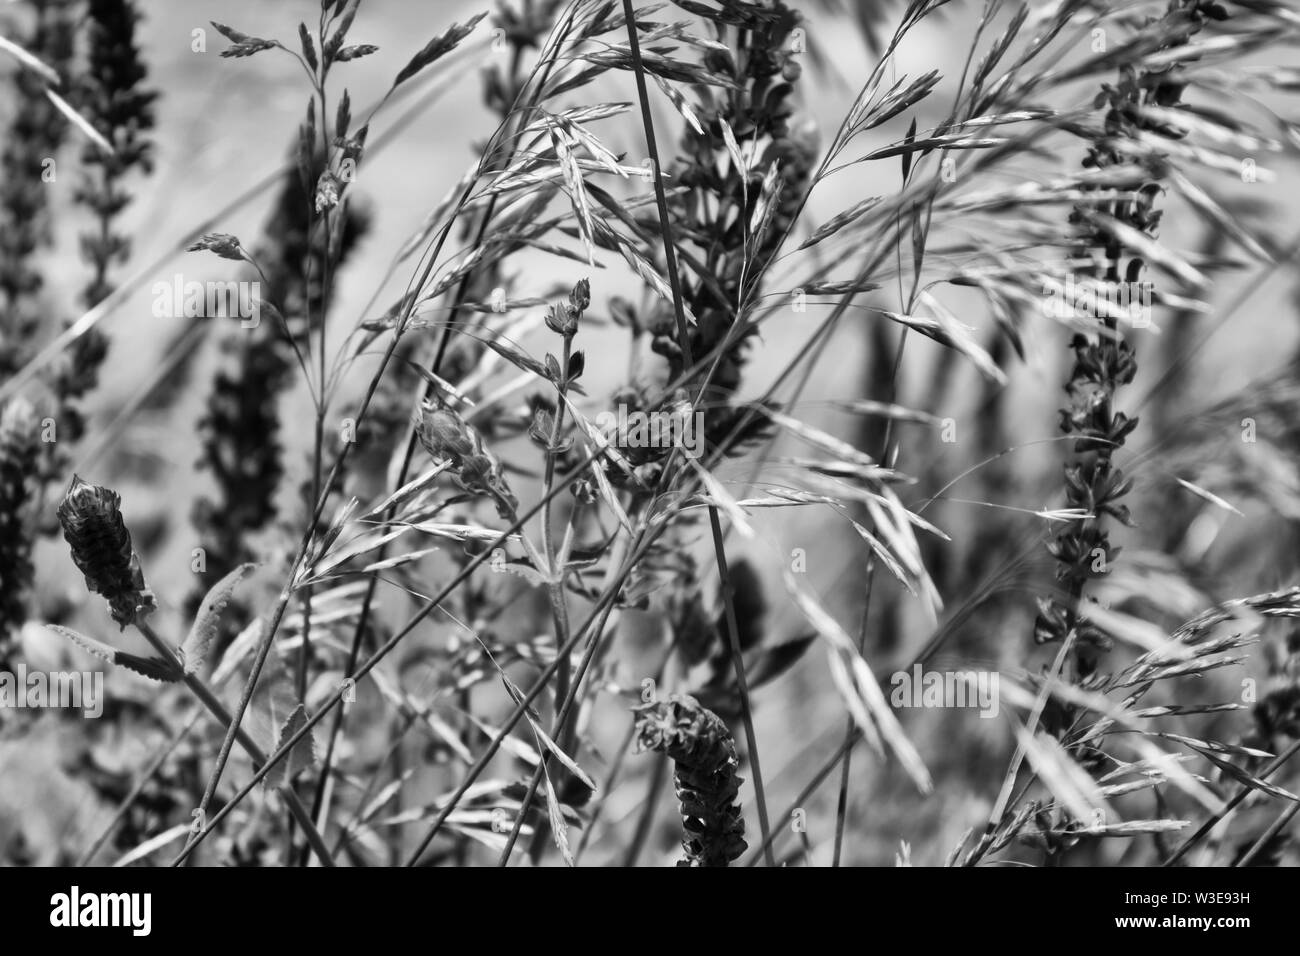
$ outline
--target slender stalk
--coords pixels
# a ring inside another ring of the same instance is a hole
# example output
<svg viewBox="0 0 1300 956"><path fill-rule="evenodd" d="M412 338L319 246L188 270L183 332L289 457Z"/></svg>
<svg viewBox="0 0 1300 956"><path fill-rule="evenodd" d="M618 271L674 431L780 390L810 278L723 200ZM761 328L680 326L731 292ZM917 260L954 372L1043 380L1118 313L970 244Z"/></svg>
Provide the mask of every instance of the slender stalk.
<svg viewBox="0 0 1300 956"><path fill-rule="evenodd" d="M673 302L679 346L688 366L694 362L684 306L659 156L632 0L623 0L623 4L646 143L652 167L663 249ZM749 757L752 768L760 825L765 841L770 831L756 738L753 725L749 695L739 643L721 528L716 506L711 503L708 509L711 524L715 554L725 603L728 637L738 682ZM769 865L775 865L769 851L767 858ZM703 385L699 394L704 395Z"/></svg>
<svg viewBox="0 0 1300 956"><path fill-rule="evenodd" d="M1227 802L1221 810L1213 814L1192 834L1186 839L1162 865L1167 867L1175 865L1185 857L1188 852L1198 844L1231 812L1256 790L1244 784L1233 798ZM1290 745L1263 768L1257 775L1259 779L1266 780L1300 751L1300 739Z"/></svg>
<svg viewBox="0 0 1300 956"><path fill-rule="evenodd" d="M269 769L268 757L253 740L233 721L229 712L206 684L196 675L185 671L183 664L172 649L143 618L137 618L135 625L157 652L182 675L181 679L217 722L228 729L228 734L234 737L256 765ZM324 841L291 786L287 783L277 789L294 817L303 829L308 841L324 866L334 866ZM202 809L206 808L208 798L206 794Z"/></svg>
<svg viewBox="0 0 1300 956"><path fill-rule="evenodd" d="M258 648L256 657L237 710L236 720L224 741L205 794L204 810L214 792L227 763L234 740L234 733L250 702L255 687L259 679L272 643L294 590L293 582L305 559L310 544L336 478L347 460L354 443L345 443L319 495L300 542L287 579ZM370 405L414 309L416 296L412 296L407 301L378 367L373 375L357 416L358 427ZM425 287L452 226L470 195L475 179L466 185L455 212L441 230L416 284L417 290Z"/></svg>
<svg viewBox="0 0 1300 956"><path fill-rule="evenodd" d="M542 508L539 501L497 536L486 549L469 561L440 592L431 599L351 676L358 680L366 675L475 570ZM546 666L481 756L468 771L445 807L440 812L408 865L414 865L468 790L478 778L498 751L504 739L518 723L526 709L550 681L558 662ZM741 417L740 421L716 448L704 467L710 468L723 458L747 421L760 413L759 408L779 389L794 366L792 362ZM658 535L643 526L630 549L631 555L614 581L592 611L592 618L605 603L612 601L632 568L643 556ZM319 710L269 758L272 766L284 757L328 713L342 700L343 692L341 688L324 702ZM246 786L237 793L195 838L196 845L242 800L270 770L264 766ZM558 483L554 494L581 475L605 453L597 448ZM694 365L662 389L666 395L685 384L698 370ZM578 638L587 629L584 624L556 654L572 653ZM701 361L716 360L726 342L717 344ZM187 847L171 864L178 865L188 857L193 847ZM830 324L829 318L813 338L818 339ZM367 405L377 383L376 377L366 398ZM805 355L812 346L809 342L799 353ZM285 599L277 607L277 613L283 614ZM656 526L660 533L667 522L658 522ZM673 455L681 450L674 446ZM324 504L318 502L318 513Z"/></svg>
<svg viewBox="0 0 1300 956"><path fill-rule="evenodd" d="M1248 867L1290 823L1300 811L1300 803L1292 802L1273 822L1241 858L1233 864L1237 867Z"/></svg>
<svg viewBox="0 0 1300 956"><path fill-rule="evenodd" d="M494 550L501 546L541 509L539 502L518 518L492 542L491 546L471 559L438 594L426 601L421 609L350 676L357 681L364 677L452 593L457 589L470 574L488 560ZM200 842L212 829L266 774L274 764L285 757L300 740L342 700L345 690L340 686L269 759L269 764L256 772L252 782L240 791L236 798L228 802L196 838L194 844ZM475 764L471 780L451 803L453 807L495 753L501 742L522 716L527 705L532 702L551 678L558 664L554 661L544 669L537 683L525 694L524 701L516 707L511 718L494 739L488 755ZM603 452L597 450L565 479L565 483L574 480ZM575 636L561 652L571 653L576 642ZM192 849L188 847L172 864L181 863ZM276 606L281 615L286 600ZM264 636L261 647L266 648L269 644Z"/></svg>
<svg viewBox="0 0 1300 956"><path fill-rule="evenodd" d="M671 762L667 754L654 754L654 761L646 787L645 797L632 839L623 856L622 867L629 868L635 866L650 835L667 778Z"/></svg>
<svg viewBox="0 0 1300 956"><path fill-rule="evenodd" d="M847 819L848 791L851 771L852 749L848 748L844 755L837 801L836 822L833 850L832 867L838 867L841 861L842 845ZM868 624L874 591L876 560L873 552L868 561L866 577L866 589L857 642L857 651L860 656L864 654ZM900 337L894 360L891 381L891 403L897 401L898 380L907 339L906 327ZM889 452L892 436L893 419L888 419L884 432L880 460L890 467L894 466ZM854 729L854 724L851 716L846 722L845 741L849 741Z"/></svg>
<svg viewBox="0 0 1300 956"><path fill-rule="evenodd" d="M599 613L593 613L584 626L583 633L590 630L591 634L575 679L567 689L561 702L558 706L552 729L552 739L558 742L560 729L569 725L569 715L577 700L582 681L593 659L613 606L613 600L604 603ZM498 865L505 866L508 862L522 825L544 775L548 772L549 751L541 750L538 765L521 805L510 834L499 858ZM611 568L618 566L622 557L624 544L615 544L616 551L610 564ZM616 595L623 578L621 574L617 583L606 589L606 593ZM540 856L540 840L533 847L535 856ZM557 656L557 676L561 666ZM538 834L545 832L539 827ZM566 640L562 647L571 642ZM633 566L630 562L627 569Z"/></svg>
<svg viewBox="0 0 1300 956"><path fill-rule="evenodd" d="M561 380L557 386L558 398L545 457L541 530L544 556L546 560L547 589L555 623L557 648L567 642L568 620L567 605L564 592L564 569L557 566L557 555L552 526L553 494L556 465L563 429L572 341L571 336L565 336L562 347ZM556 678L556 700L567 697L571 676L571 662L565 658L560 660ZM565 727L558 725L556 741L565 748Z"/></svg>
<svg viewBox="0 0 1300 956"><path fill-rule="evenodd" d="M197 708L189 719L158 752L150 764L139 776L132 788L119 804L111 818L74 865L79 868L88 866L98 852L141 795L168 758L185 738L204 713Z"/></svg>
<svg viewBox="0 0 1300 956"><path fill-rule="evenodd" d="M434 377L438 375L475 275L471 270L459 282L448 321L442 330L430 370ZM502 121L511 131L501 139L509 145L503 162L508 166L518 147L517 136L518 128L536 103L553 61L547 61L541 83L531 84L534 91L529 109L520 110L520 101L529 82L521 86L515 102ZM378 579L373 575L368 582L350 648L347 671L351 672L359 658L360 645L370 619ZM318 816L322 811L325 782L334 757L336 741L344 722L344 711L341 707L336 713L330 729L324 764L324 772L318 782L313 802L313 813ZM500 196L493 193L478 221L473 246L478 247L483 244ZM407 480L418 440L413 427L408 430L406 446L396 485L400 488ZM513 51L510 72L512 79L518 76L524 48L517 45ZM426 382L422 390L422 398L428 400L432 386ZM386 542L381 548L377 560L383 561L389 547ZM491 143L483 156L484 161L491 159ZM391 518L391 508L384 520Z"/></svg>
<svg viewBox="0 0 1300 956"><path fill-rule="evenodd" d="M756 736L754 729L749 691L742 653L739 643L732 585L722 538L722 531L716 507L710 507L709 516L724 605L730 653L736 674L742 715L746 736L749 761L753 771L756 800L760 823L761 832L765 842L770 832ZM775 866L769 845L765 851L767 866Z"/></svg>

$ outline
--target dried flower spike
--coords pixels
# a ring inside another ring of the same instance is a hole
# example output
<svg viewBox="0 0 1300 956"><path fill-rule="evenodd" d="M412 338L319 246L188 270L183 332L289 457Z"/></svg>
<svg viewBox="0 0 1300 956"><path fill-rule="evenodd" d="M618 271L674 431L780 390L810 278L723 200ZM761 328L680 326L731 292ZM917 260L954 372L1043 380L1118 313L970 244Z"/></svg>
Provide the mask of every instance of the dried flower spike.
<svg viewBox="0 0 1300 956"><path fill-rule="evenodd" d="M1070 522L1047 546L1056 563L1060 594L1039 600L1034 636L1037 643L1063 641L1070 632L1077 636L1072 658L1079 677L1086 678L1097 670L1102 654L1110 649L1112 638L1085 618L1088 582L1106 575L1120 549L1112 545L1104 519L1131 526L1130 510L1121 501L1134 484L1113 461L1138 422L1115 407L1118 390L1132 383L1138 369L1133 346L1122 337L1117 318L1103 315L1094 333L1074 335L1070 344L1076 358L1066 389L1070 405L1060 410L1060 430L1072 439L1076 458L1065 466L1066 504L1085 515ZM1104 84L1095 105L1108 106L1103 132L1090 147L1083 167L1101 171L1130 162L1126 154L1115 147L1122 141L1177 140L1185 134L1145 117L1142 109L1153 97L1163 109L1182 109L1178 68L1140 71L1126 65L1117 84ZM1097 202L1078 202L1069 218L1082 241L1078 257L1092 259L1089 278L1103 280L1110 289L1136 282L1146 266L1141 256L1128 254L1096 217ZM1147 182L1129 196L1100 205L1101 211L1135 235L1154 241L1161 213L1152 207L1166 175L1166 160L1157 156L1145 159ZM1205 0L1171 0L1163 22L1186 35L1180 43L1201 31L1205 17L1227 16L1220 8L1211 13Z"/></svg>
<svg viewBox="0 0 1300 956"><path fill-rule="evenodd" d="M677 865L692 867L724 867L741 855L747 846L743 837L744 825L737 796L741 779L737 774L739 763L732 736L721 719L687 695L674 695L666 702L657 701L637 708L637 748L664 753L675 761L675 781L686 837L683 841L685 856Z"/></svg>
<svg viewBox="0 0 1300 956"><path fill-rule="evenodd" d="M139 615L147 614L156 607L153 594L146 588L138 556L133 550L130 535L120 512L120 496L112 490L88 483L76 475L58 510L58 516L75 563L85 576L87 587L108 600L112 617L123 629Z"/></svg>

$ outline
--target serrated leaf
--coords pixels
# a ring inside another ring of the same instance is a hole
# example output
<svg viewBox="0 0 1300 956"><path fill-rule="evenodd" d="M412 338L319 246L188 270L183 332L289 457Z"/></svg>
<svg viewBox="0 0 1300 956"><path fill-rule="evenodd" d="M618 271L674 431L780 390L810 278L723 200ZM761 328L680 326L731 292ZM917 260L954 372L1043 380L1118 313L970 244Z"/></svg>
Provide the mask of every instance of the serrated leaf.
<svg viewBox="0 0 1300 956"><path fill-rule="evenodd" d="M115 658L115 663L149 679L165 683L173 683L182 679L182 673L168 661L158 656L143 657L119 651Z"/></svg>
<svg viewBox="0 0 1300 956"><path fill-rule="evenodd" d="M221 615L229 603L238 584L258 566L250 562L242 564L218 581L203 598L189 632L181 647L181 657L185 673L194 674L201 668L213 640L218 633Z"/></svg>
<svg viewBox="0 0 1300 956"><path fill-rule="evenodd" d="M160 657L152 657L146 658L123 652L105 643L98 641L72 629L52 624L46 624L48 629L63 636L86 652L106 662L121 666L150 679L162 682L169 683L179 680L181 675L171 663Z"/></svg>
<svg viewBox="0 0 1300 956"><path fill-rule="evenodd" d="M64 637L91 655L109 663L114 663L117 650L109 645L86 636L70 628L52 624L45 624L46 628Z"/></svg>
<svg viewBox="0 0 1300 956"><path fill-rule="evenodd" d="M313 765L316 759L313 735L309 731L291 750L285 757L276 763L263 779L263 785L268 789L277 789L305 769ZM305 726L307 721L305 707L299 703L282 725L275 751L282 749L292 736Z"/></svg>

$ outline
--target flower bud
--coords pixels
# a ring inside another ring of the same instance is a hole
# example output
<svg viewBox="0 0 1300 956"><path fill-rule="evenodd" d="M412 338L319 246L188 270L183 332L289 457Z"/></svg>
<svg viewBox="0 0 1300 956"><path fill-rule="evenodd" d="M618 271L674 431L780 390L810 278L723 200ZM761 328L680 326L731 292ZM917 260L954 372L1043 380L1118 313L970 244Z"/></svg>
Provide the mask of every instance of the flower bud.
<svg viewBox="0 0 1300 956"><path fill-rule="evenodd" d="M566 337L570 337L576 334L578 323L578 314L570 304L566 303L550 306L545 320L547 327L556 333Z"/></svg>
<svg viewBox="0 0 1300 956"><path fill-rule="evenodd" d="M590 303L590 284L589 280L584 278L575 285L570 295L570 304L575 311L580 314L585 312Z"/></svg>

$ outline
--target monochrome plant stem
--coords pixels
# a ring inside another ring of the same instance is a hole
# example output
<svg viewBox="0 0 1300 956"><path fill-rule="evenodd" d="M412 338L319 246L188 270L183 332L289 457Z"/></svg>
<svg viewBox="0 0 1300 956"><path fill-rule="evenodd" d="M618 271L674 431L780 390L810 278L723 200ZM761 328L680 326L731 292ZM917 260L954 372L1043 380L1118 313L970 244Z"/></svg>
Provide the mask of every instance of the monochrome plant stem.
<svg viewBox="0 0 1300 956"><path fill-rule="evenodd" d="M230 732L257 766L269 767L266 754L233 720L229 712L207 685L195 674L188 672L168 643L162 639L141 616L133 623L151 645L181 676L183 682L217 722ZM306 810L294 791L291 782L287 781L277 789L293 817L302 828L313 850L324 866L334 866L328 849ZM205 814L213 794L206 792L199 808Z"/></svg>

